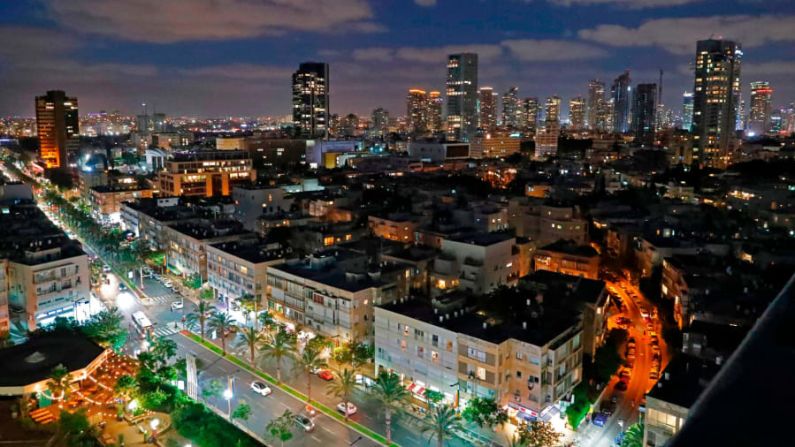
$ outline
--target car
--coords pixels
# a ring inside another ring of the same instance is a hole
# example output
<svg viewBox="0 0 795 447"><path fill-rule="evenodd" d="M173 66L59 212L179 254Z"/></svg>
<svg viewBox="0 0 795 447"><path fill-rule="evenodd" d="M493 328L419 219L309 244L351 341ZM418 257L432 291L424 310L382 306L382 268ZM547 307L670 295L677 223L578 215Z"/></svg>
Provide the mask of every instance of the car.
<svg viewBox="0 0 795 447"><path fill-rule="evenodd" d="M615 390L620 391L626 391L628 387L628 386L627 382L622 380L622 381L617 382L615 386Z"/></svg>
<svg viewBox="0 0 795 447"><path fill-rule="evenodd" d="M652 337L651 342L652 345L655 346L659 346L659 341L657 337Z"/></svg>
<svg viewBox="0 0 795 447"><path fill-rule="evenodd" d="M167 288L171 288L173 287L173 283L169 280L164 280L162 284L163 284L163 286Z"/></svg>
<svg viewBox="0 0 795 447"><path fill-rule="evenodd" d="M262 396L267 396L272 393L272 389L267 385L263 382L259 381L255 381L251 383L251 389L256 393Z"/></svg>
<svg viewBox="0 0 795 447"><path fill-rule="evenodd" d="M120 282L118 287L119 291L124 291L128 289L125 283L121 282Z"/></svg>
<svg viewBox="0 0 795 447"><path fill-rule="evenodd" d="M358 409L357 408L353 403L349 402L347 404L347 417L356 413ZM340 402L336 407L339 412L343 414L346 414L346 406L345 402Z"/></svg>
<svg viewBox="0 0 795 447"><path fill-rule="evenodd" d="M640 310L641 316L644 318L649 318L650 315L648 309L645 307L641 307Z"/></svg>
<svg viewBox="0 0 795 447"><path fill-rule="evenodd" d="M631 373L629 369L625 368L620 371L619 376L622 379L626 378L628 379L630 377Z"/></svg>
<svg viewBox="0 0 795 447"><path fill-rule="evenodd" d="M331 381L334 377L331 371L327 370L323 369L325 370L320 370L317 374L317 376L323 380L327 381Z"/></svg>
<svg viewBox="0 0 795 447"><path fill-rule="evenodd" d="M180 310L183 309L184 305L183 301L175 301L171 303L170 307L172 311Z"/></svg>
<svg viewBox="0 0 795 447"><path fill-rule="evenodd" d="M650 321L647 321L646 324L646 328L648 331L652 331L654 327Z"/></svg>
<svg viewBox="0 0 795 447"><path fill-rule="evenodd" d="M294 422L306 432L311 432L315 427L314 422L308 417L304 415L294 415Z"/></svg>
<svg viewBox="0 0 795 447"><path fill-rule="evenodd" d="M658 372L653 370L651 372L650 370L649 378L652 380L657 380L659 376Z"/></svg>
<svg viewBox="0 0 795 447"><path fill-rule="evenodd" d="M637 343L636 342L636 341L634 337L630 337L628 340L628 343L633 344Z"/></svg>
<svg viewBox="0 0 795 447"><path fill-rule="evenodd" d="M600 412L600 413L595 414L592 420L593 425L595 425L599 427L604 427L605 423L606 423L608 418L606 414Z"/></svg>
<svg viewBox="0 0 795 447"><path fill-rule="evenodd" d="M634 362L633 360L629 360L625 362L625 367L628 369L632 370L634 367Z"/></svg>
<svg viewBox="0 0 795 447"><path fill-rule="evenodd" d="M111 268L108 264L104 264L102 268L102 270L104 273L108 273L111 272Z"/></svg>

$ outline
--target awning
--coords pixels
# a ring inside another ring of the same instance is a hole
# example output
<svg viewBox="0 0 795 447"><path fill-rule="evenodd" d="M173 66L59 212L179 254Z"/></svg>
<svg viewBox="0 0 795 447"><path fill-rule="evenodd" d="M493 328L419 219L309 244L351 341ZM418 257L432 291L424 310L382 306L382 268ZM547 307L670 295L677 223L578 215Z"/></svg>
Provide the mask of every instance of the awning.
<svg viewBox="0 0 795 447"><path fill-rule="evenodd" d="M413 383L412 383L406 388L411 392L419 396L423 396L424 398L425 387L419 384Z"/></svg>

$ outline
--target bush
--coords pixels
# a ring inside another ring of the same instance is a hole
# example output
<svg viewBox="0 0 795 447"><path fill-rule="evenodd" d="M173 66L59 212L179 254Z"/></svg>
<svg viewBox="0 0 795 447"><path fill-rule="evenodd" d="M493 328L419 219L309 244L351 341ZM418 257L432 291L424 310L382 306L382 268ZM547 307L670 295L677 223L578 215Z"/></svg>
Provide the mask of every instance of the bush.
<svg viewBox="0 0 795 447"><path fill-rule="evenodd" d="M587 414L593 401L589 397L588 383L582 382L573 390L574 398L574 402L565 409L569 424L575 431Z"/></svg>
<svg viewBox="0 0 795 447"><path fill-rule="evenodd" d="M175 428L179 434L189 439L196 445L203 447L230 446L254 447L260 444L209 410L201 404L193 402L187 402L172 413L173 423Z"/></svg>

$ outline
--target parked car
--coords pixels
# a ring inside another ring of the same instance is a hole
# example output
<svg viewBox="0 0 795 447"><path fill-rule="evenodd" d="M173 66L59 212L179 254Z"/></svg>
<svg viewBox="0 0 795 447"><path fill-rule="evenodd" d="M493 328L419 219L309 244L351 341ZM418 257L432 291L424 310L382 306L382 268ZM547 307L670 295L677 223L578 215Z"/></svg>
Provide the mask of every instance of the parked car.
<svg viewBox="0 0 795 447"><path fill-rule="evenodd" d="M304 415L294 415L294 422L306 432L311 432L315 427L314 422L308 417Z"/></svg>
<svg viewBox="0 0 795 447"><path fill-rule="evenodd" d="M104 273L108 273L111 272L111 268L108 264L104 264L102 268L102 270Z"/></svg>
<svg viewBox="0 0 795 447"><path fill-rule="evenodd" d="M118 287L119 291L126 291L128 289L125 283L121 282L120 282Z"/></svg>
<svg viewBox="0 0 795 447"><path fill-rule="evenodd" d="M628 387L627 382L622 380L622 381L617 382L615 386L615 390L620 391L626 391Z"/></svg>
<svg viewBox="0 0 795 447"><path fill-rule="evenodd" d="M608 416L603 413L599 413L595 414L592 419L593 426L594 425L595 425L599 427L604 427L605 424L608 418Z"/></svg>
<svg viewBox="0 0 795 447"><path fill-rule="evenodd" d="M657 380L659 376L659 374L657 371L653 370L649 372L649 378L652 380Z"/></svg>
<svg viewBox="0 0 795 447"><path fill-rule="evenodd" d="M169 289L173 288L173 283L169 280L164 280L162 283L164 287L169 288Z"/></svg>
<svg viewBox="0 0 795 447"><path fill-rule="evenodd" d="M353 403L349 402L347 404L347 414L348 416L352 415L356 413L358 409L357 408ZM339 412L343 414L346 414L346 406L345 402L340 402L336 407Z"/></svg>
<svg viewBox="0 0 795 447"><path fill-rule="evenodd" d="M331 371L327 370L322 370L317 373L317 376L323 380L327 381L331 381L334 377Z"/></svg>
<svg viewBox="0 0 795 447"><path fill-rule="evenodd" d="M622 379L629 379L629 378L631 374L630 370L626 368L624 368L620 371L619 376Z"/></svg>
<svg viewBox="0 0 795 447"><path fill-rule="evenodd" d="M176 301L172 302L170 306L172 311L180 310L183 309L184 305L183 301L181 299L180 301Z"/></svg>
<svg viewBox="0 0 795 447"><path fill-rule="evenodd" d="M267 396L272 393L272 389L267 385L263 382L259 381L255 381L251 383L251 387L254 392L263 396Z"/></svg>

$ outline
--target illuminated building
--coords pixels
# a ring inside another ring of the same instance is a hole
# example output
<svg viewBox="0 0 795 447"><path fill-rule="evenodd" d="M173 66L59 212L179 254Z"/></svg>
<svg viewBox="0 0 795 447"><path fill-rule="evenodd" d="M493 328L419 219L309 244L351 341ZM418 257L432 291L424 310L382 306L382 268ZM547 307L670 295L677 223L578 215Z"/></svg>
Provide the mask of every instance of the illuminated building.
<svg viewBox="0 0 795 447"><path fill-rule="evenodd" d="M496 128L497 120L496 102L495 97L496 95L491 87L483 87L479 89L479 127L485 131L492 131Z"/></svg>
<svg viewBox="0 0 795 447"><path fill-rule="evenodd" d="M750 82L751 91L750 95L750 108L748 120L748 135L762 135L771 131L771 118L772 96L773 91L768 82Z"/></svg>
<svg viewBox="0 0 795 447"><path fill-rule="evenodd" d="M596 80L591 80L588 85L587 112L587 124L589 129L597 131L603 131L607 130L605 112L606 114L605 93L605 85L603 82Z"/></svg>
<svg viewBox="0 0 795 447"><path fill-rule="evenodd" d="M428 129L428 119L429 105L427 92L420 89L410 89L407 98L407 123L409 133L416 135L424 134Z"/></svg>
<svg viewBox="0 0 795 447"><path fill-rule="evenodd" d="M525 118L525 124L524 128L529 131L536 131L538 124L540 111L538 98L534 97L524 98L523 105L523 114Z"/></svg>
<svg viewBox="0 0 795 447"><path fill-rule="evenodd" d="M327 63L311 62L301 63L292 78L293 123L303 138L322 138L328 136L329 114L330 107L329 100L329 67Z"/></svg>
<svg viewBox="0 0 795 447"><path fill-rule="evenodd" d="M631 111L631 81L629 71L626 71L614 80L611 90L613 109L613 131L617 133L626 133L630 131Z"/></svg>
<svg viewBox="0 0 795 447"><path fill-rule="evenodd" d="M389 132L389 113L385 108L379 107L374 109L371 116L371 125L370 127L372 135L382 137L386 136Z"/></svg>
<svg viewBox="0 0 795 447"><path fill-rule="evenodd" d="M683 92L682 125L682 129L687 131L691 131L692 127L693 119L693 92Z"/></svg>
<svg viewBox="0 0 795 447"><path fill-rule="evenodd" d="M37 131L40 142L40 156L48 168L67 167L69 153L76 152L78 148L79 122L77 97L67 97L64 91L55 91L48 91L46 95L36 97L35 102L37 127Z"/></svg>
<svg viewBox="0 0 795 447"><path fill-rule="evenodd" d="M569 105L569 125L572 130L581 130L585 129L585 99L581 97L570 98Z"/></svg>
<svg viewBox="0 0 795 447"><path fill-rule="evenodd" d="M693 109L693 158L695 162L711 167L724 168L731 162L736 142L735 132L740 96L740 70L742 54L739 44L726 40L709 39L698 41L695 62L695 71Z"/></svg>
<svg viewBox="0 0 795 447"><path fill-rule="evenodd" d="M503 129L499 129L474 137L472 143L472 153L481 153L483 158L500 157L506 157L520 151L522 139L516 136L512 136L510 131Z"/></svg>
<svg viewBox="0 0 795 447"><path fill-rule="evenodd" d="M431 131L435 133L443 131L442 111L443 99L441 93L438 91L430 91L428 95L428 125Z"/></svg>
<svg viewBox="0 0 795 447"><path fill-rule="evenodd" d="M560 123L560 112L561 98L557 96L553 96L548 98L547 99L545 105L545 122L555 122Z"/></svg>
<svg viewBox="0 0 795 447"><path fill-rule="evenodd" d="M631 129L634 135L636 142L648 146L654 144L656 124L655 118L656 112L657 84L650 83L648 84L638 84L632 99L632 110Z"/></svg>
<svg viewBox="0 0 795 447"><path fill-rule="evenodd" d="M238 182L252 181L256 179L256 172L253 168L251 159L247 153L240 151L203 151L199 152L177 153L173 158L165 162L164 170L158 173L157 181L161 195L172 196L200 196L209 197L221 195L226 196L231 194L233 185Z"/></svg>
<svg viewBox="0 0 795 447"><path fill-rule="evenodd" d="M447 103L447 133L450 140L467 141L474 136L477 128L478 72L478 55L473 53L461 53L448 56L446 89Z"/></svg>
<svg viewBox="0 0 795 447"><path fill-rule="evenodd" d="M522 127L523 121L523 112L518 94L518 87L512 86L503 94L502 99L503 110L502 117L502 125L511 129L518 129Z"/></svg>

